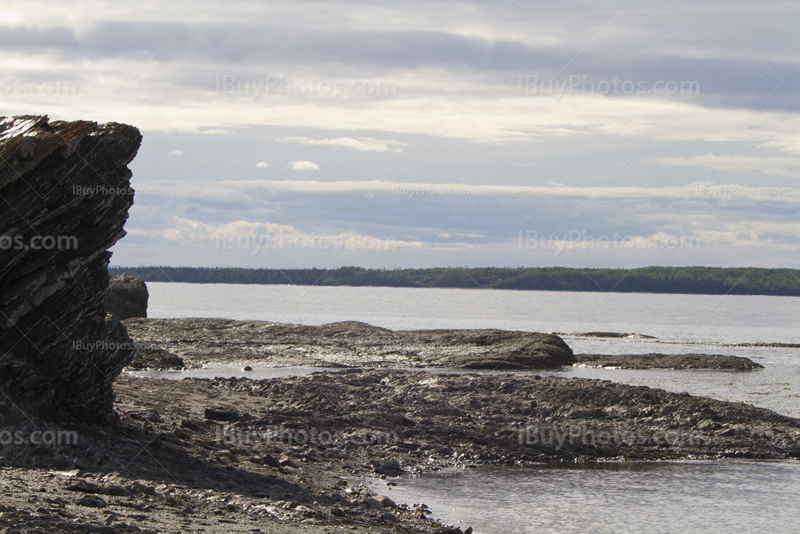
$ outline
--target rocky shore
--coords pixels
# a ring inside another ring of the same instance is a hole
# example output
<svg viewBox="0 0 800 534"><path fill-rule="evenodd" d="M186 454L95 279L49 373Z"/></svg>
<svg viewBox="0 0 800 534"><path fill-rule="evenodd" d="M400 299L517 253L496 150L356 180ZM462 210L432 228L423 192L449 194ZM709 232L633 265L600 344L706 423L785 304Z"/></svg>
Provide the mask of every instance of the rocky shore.
<svg viewBox="0 0 800 534"><path fill-rule="evenodd" d="M318 326L220 319L151 319L137 318L124 321L127 330L139 346L161 348L180 357L188 367L197 367L210 363L233 363L272 366L379 367L403 368L427 367L505 370L547 369L573 364L577 361L570 348L558 335L494 330L435 330L393 331L358 322L342 322Z"/></svg>
<svg viewBox="0 0 800 534"><path fill-rule="evenodd" d="M486 465L687 459L749 458L754 459L800 458L800 421L752 406L597 380L493 374L444 374L421 371L349 369L273 380L226 379L174 381L121 376L114 385L119 422L111 427L80 423L63 426L77 436L74 445L5 446L0 453L3 513L0 519L18 525L44 525L52 532L179 532L202 529L213 532L332 532L341 527L353 532L438 532L445 528L428 519L428 510L420 504L392 502L392 479L401 474ZM20 417L6 420L6 428L43 431L53 426ZM368 483L381 477L385 490L381 496L369 492Z"/></svg>
<svg viewBox="0 0 800 534"><path fill-rule="evenodd" d="M629 369L705 369L747 371L758 369L763 369L763 366L745 357L714 354L668 354L650 353L648 354L624 355L607 355L585 354L575 355L578 361L575 365L587 367Z"/></svg>
<svg viewBox="0 0 800 534"><path fill-rule="evenodd" d="M712 354L574 355L564 341L557 335L493 330L445 330L393 331L357 322L344 322L315 326L205 318L163 319L136 318L123 321L129 333L136 340L139 352L130 369L167 369L194 368L213 363L268 366L369 367L376 368L455 368L498 371L550 369L568 365L630 369L709 369L752 370L764 367L745 357ZM620 334L615 337L629 337L634 334ZM608 336L612 333L593 333Z"/></svg>

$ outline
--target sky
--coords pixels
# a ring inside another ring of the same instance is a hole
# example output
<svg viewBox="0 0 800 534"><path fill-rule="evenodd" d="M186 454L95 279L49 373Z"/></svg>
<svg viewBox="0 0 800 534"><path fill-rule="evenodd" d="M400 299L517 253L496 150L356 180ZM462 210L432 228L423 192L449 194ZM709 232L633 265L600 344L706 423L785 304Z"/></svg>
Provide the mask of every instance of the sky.
<svg viewBox="0 0 800 534"><path fill-rule="evenodd" d="M202 1L135 2L0 0L0 115L47 114L53 119L128 123L140 128L144 141L131 167L136 194L124 236L113 248L112 265L288 268L358 266L377 268L513 266L624 267L705 265L800 268L800 31L800 11L794 2L689 1L474 1Z"/></svg>

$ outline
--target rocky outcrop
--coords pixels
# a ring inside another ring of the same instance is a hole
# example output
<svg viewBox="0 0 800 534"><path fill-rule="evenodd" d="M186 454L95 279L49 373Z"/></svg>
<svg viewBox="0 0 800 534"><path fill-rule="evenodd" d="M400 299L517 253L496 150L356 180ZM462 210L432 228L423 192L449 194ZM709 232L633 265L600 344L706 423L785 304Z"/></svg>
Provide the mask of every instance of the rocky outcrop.
<svg viewBox="0 0 800 534"><path fill-rule="evenodd" d="M133 370L155 369L162 370L182 370L185 366L183 359L176 355L157 347L137 346L137 355L126 368Z"/></svg>
<svg viewBox="0 0 800 534"><path fill-rule="evenodd" d="M126 167L138 150L142 137L135 127L113 123L49 121L47 117L27 116L10 118L0 117L0 264L0 392L18 406L40 416L52 418L67 416L83 420L102 421L111 417L113 400L112 383L135 352L124 327L116 320L106 320L104 297L108 284L109 248L125 235L123 228L134 193L130 186L131 171Z"/></svg>
<svg viewBox="0 0 800 534"><path fill-rule="evenodd" d="M394 331L354 321L341 322L317 326L220 319L129 319L125 324L132 337L139 343L161 347L180 356L188 366L198 366L208 363L250 363L269 366L304 365L342 367L457 367L491 370L526 369L544 369L570 365L577 361L568 345L557 335L497 330L428 330Z"/></svg>
<svg viewBox="0 0 800 534"><path fill-rule="evenodd" d="M147 318L147 307L149 295L146 285L141 279L125 274L118 274L110 276L110 284L105 296L105 308L107 313L110 313L121 320L138 317Z"/></svg>
<svg viewBox="0 0 800 534"><path fill-rule="evenodd" d="M666 354L650 353L648 354L616 355L605 355L587 354L577 355L578 365L585 367L631 369L635 370L646 369L706 369L747 371L759 369L763 369L763 366L745 357L725 355L691 354Z"/></svg>

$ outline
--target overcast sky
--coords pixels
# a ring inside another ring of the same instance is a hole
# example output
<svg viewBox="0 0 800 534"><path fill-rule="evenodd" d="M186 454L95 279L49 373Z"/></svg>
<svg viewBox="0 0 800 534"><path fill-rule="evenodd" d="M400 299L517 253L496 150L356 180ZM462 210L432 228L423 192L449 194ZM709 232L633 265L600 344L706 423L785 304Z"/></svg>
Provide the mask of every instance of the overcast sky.
<svg viewBox="0 0 800 534"><path fill-rule="evenodd" d="M0 0L0 115L48 114L51 118L125 122L140 127L145 141L131 166L136 197L126 228L128 235L113 248L113 265L296 267L566 266L571 267L634 267L656 265L800 267L800 30L800 10L794 2L679 1L393 2L270 2L266 1L132 2Z"/></svg>

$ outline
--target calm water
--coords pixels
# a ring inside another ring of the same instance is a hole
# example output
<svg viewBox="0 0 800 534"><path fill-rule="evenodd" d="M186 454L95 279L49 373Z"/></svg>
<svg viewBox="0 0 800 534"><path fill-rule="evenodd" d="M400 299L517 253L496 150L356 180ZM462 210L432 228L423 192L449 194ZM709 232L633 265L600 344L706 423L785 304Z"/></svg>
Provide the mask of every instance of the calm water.
<svg viewBox="0 0 800 534"><path fill-rule="evenodd" d="M800 298L790 297L628 294L610 294L569 292L345 287L262 286L258 285L147 283L150 293L149 316L154 317L220 317L306 324L321 324L344 320L356 320L392 329L449 328L500 328L509 330L575 332L602 331L633 332L655 336L664 341L731 343L771 342L800 343L800 330L796 327L800 314Z"/></svg>
<svg viewBox="0 0 800 534"><path fill-rule="evenodd" d="M418 477L401 477L397 487L387 488L382 480L372 486L376 492L388 495L397 502L424 502L445 522L465 528L471 525L477 533L538 534L544 532L573 533L706 533L765 532L773 534L798 532L798 501L800 494L800 462L667 462L659 464L617 464L601 469L571 468L550 468L453 470Z"/></svg>
<svg viewBox="0 0 800 534"><path fill-rule="evenodd" d="M393 329L444 328L492 328L565 333L564 338L576 353L677 353L700 352L747 356L767 368L757 372L569 369L548 374L597 378L667 389L763 406L794 417L800 417L800 348L737 346L748 343L800 343L800 298L776 297L489 291L444 289L354 288L150 283L149 317L217 317L308 324L355 320ZM376 490L402 502L426 502L439 519L484 533L599 532L797 532L797 503L800 496L800 462L758 462L724 461L617 465L602 469L541 468L451 471L402 479L393 490L376 481ZM308 368L260 369L255 361L253 373L243 373L237 366L218 366L191 372L195 376L246 376L265 378L313 372ZM582 338L570 334L592 331L626 332L656 336L656 340ZM164 373L158 376L181 378L186 373Z"/></svg>

